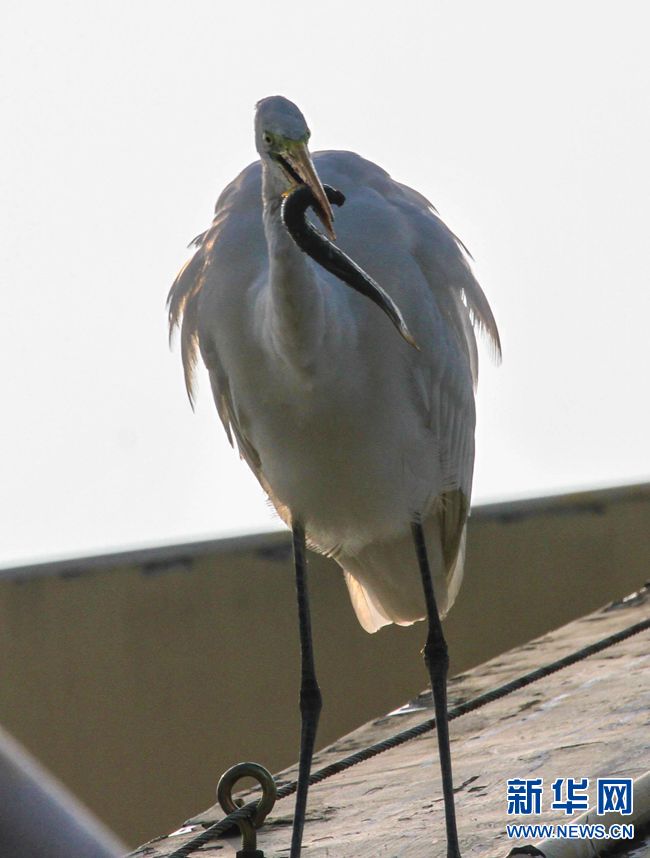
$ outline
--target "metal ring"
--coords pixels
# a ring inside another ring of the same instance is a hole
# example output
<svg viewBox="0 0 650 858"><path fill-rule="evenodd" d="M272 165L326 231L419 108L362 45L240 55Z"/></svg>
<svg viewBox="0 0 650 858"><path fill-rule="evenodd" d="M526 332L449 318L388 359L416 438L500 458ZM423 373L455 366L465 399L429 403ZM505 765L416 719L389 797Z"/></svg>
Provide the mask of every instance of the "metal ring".
<svg viewBox="0 0 650 858"><path fill-rule="evenodd" d="M246 824L255 828L260 828L266 817L273 807L277 796L277 788L274 780L269 771L259 764L250 762L243 762L232 767L225 772L220 779L217 788L217 798L224 812L228 814L238 809L238 804L236 804L232 796L233 787L239 780L245 777L251 777L259 783L262 789L262 795L250 820L241 820L238 824L243 836L248 840L251 832L245 832Z"/></svg>

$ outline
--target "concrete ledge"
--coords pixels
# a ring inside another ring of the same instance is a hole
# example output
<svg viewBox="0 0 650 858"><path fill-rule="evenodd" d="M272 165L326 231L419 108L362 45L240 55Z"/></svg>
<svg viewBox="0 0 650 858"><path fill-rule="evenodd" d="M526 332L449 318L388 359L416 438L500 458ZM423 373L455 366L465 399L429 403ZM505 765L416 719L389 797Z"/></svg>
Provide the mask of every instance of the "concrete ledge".
<svg viewBox="0 0 650 858"><path fill-rule="evenodd" d="M451 739L462 855L489 858L507 855L512 847L523 844L506 836L506 822L565 824L573 819L552 807L551 783L558 777L590 778L590 798L595 799L595 778L604 777L642 779L650 757L650 731L646 728L650 693L650 633L646 631L451 723ZM444 815L434 735L430 733L364 762L311 788L304 842L305 853L313 858L353 858L384 855L405 858L427 858L445 853ZM450 707L644 619L650 618L650 588L643 592L583 618L454 678L450 684ZM319 752L313 768L319 768L431 717L423 697L416 704L393 715L372 721ZM293 796L278 803L258 834L258 847L269 857L287 854L293 808ZM521 818L506 816L508 778L540 778L545 786L541 813ZM219 805L212 806L178 833L153 841L130 854L135 858L166 858L205 826L224 817ZM229 858L242 846L236 836L211 842L204 850ZM650 808L634 807L637 821L650 819ZM296 778L294 766L279 774L280 781ZM255 790L240 794L247 802L256 796Z"/></svg>

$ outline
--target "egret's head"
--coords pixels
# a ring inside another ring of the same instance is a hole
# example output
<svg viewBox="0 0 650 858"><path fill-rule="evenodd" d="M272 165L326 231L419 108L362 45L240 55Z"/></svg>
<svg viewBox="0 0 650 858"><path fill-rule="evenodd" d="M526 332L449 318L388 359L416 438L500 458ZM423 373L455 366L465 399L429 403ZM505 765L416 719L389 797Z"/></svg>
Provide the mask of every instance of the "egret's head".
<svg viewBox="0 0 650 858"><path fill-rule="evenodd" d="M310 132L304 117L296 105L282 96L271 96L261 100L256 104L255 127L256 146L261 158L281 180L287 191L299 184L307 185L311 190L318 203L318 215L329 234L333 239L333 213L313 164L307 145L310 136Z"/></svg>

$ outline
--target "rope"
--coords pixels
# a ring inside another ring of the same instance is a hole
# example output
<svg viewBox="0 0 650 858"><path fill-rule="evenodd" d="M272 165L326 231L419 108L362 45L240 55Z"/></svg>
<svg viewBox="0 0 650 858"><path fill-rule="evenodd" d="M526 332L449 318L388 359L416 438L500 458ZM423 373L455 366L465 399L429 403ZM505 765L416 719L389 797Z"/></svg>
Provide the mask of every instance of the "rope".
<svg viewBox="0 0 650 858"><path fill-rule="evenodd" d="M650 617L550 663L459 704L448 711L448 720L451 721L504 697L535 682L650 628ZM312 773L309 779L310 786L319 783L379 754L399 746L434 729L436 722L434 717L365 748ZM210 841L216 839L234 826L239 819L251 818L258 802L254 800L226 816L219 822L209 827L183 846L170 854L168 858L185 858ZM296 792L297 780L277 788L277 801Z"/></svg>

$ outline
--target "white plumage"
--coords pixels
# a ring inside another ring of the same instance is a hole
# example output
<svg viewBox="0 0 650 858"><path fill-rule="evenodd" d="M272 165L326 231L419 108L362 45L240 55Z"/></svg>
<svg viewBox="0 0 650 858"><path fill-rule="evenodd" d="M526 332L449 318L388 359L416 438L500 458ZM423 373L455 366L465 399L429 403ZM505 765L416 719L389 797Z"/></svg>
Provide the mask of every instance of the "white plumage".
<svg viewBox="0 0 650 858"><path fill-rule="evenodd" d="M474 387L478 376L474 326L483 327L499 353L498 330L486 299L470 269L464 248L420 194L394 181L382 168L348 151L317 151L312 159L320 179L344 192L347 202L336 214L337 245L383 287L399 307L420 350L408 346L377 307L316 264L298 249L280 221L280 197L291 185L286 173L266 152L267 130L279 124L276 99L265 99L257 109L257 141L262 160L248 166L220 195L212 227L195 241L197 250L178 276L169 295L171 326L182 321L182 349L189 395L198 346L208 369L218 412L228 434L288 525L297 517L304 524L310 545L342 565L358 620L370 633L390 622L409 624L426 616L410 525L416 515L423 521L438 608L443 615L454 601L463 572L465 528L471 493L474 456Z"/></svg>

